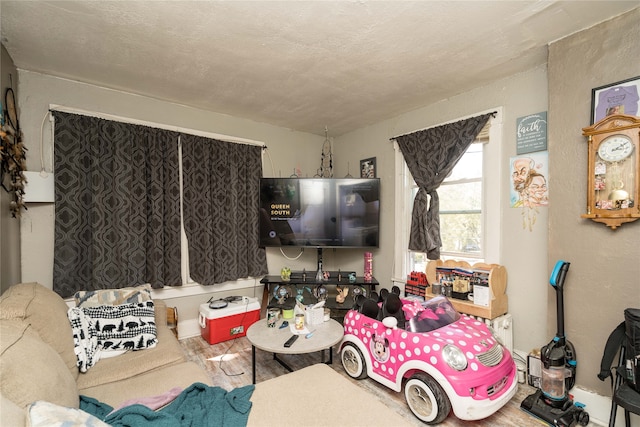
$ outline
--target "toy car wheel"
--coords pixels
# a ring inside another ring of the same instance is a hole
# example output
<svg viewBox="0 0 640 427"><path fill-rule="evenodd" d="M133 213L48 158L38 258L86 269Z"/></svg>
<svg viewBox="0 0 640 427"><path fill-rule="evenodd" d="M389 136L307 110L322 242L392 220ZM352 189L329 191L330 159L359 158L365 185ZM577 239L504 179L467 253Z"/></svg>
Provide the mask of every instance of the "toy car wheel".
<svg viewBox="0 0 640 427"><path fill-rule="evenodd" d="M449 414L451 410L451 404L446 394L439 384L432 378L425 374L414 374L407 382L405 386L405 399L410 409L415 416L422 421L428 424L437 424L443 421Z"/></svg>
<svg viewBox="0 0 640 427"><path fill-rule="evenodd" d="M351 377L355 379L363 379L367 377L367 372L365 360L360 350L352 344L347 343L343 348L341 354L341 360L346 373Z"/></svg>

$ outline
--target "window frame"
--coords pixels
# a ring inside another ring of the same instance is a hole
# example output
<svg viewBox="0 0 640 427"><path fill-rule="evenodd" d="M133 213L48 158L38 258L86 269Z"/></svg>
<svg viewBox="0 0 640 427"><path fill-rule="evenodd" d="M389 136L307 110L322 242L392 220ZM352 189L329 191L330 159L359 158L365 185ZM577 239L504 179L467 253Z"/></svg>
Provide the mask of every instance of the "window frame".
<svg viewBox="0 0 640 427"><path fill-rule="evenodd" d="M501 189L502 163L502 135L503 125L502 120L503 114L502 107L498 107L429 127L439 126L483 114L487 114L496 111L495 116L489 119L489 141L483 144L482 215L482 221L483 232L482 239L483 257L470 257L471 262L499 263L501 251L500 244L502 239L500 224ZM409 272L409 252L408 247L412 202L411 197L413 181L397 143L394 140L395 160L395 213L396 223L394 250L393 281L399 284L404 283Z"/></svg>

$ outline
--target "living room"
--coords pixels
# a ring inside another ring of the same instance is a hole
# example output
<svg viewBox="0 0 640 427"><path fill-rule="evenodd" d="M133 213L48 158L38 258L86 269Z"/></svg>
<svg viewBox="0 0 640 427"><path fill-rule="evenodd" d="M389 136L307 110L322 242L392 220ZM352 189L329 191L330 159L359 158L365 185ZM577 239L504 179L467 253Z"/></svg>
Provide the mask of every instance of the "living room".
<svg viewBox="0 0 640 427"><path fill-rule="evenodd" d="M376 157L382 204L380 248L373 251L375 277L388 288L402 276L392 268L397 223L393 206L396 166L393 146L389 138L500 108L501 142L494 165L500 172L494 186L500 197L493 220L499 227L495 254L485 261L505 265L508 275L509 313L513 314L514 348L526 353L548 342L556 331L555 295L548 283L551 270L559 258L571 262L565 297L567 335L577 348L579 362L577 388L603 396L610 395L609 385L596 379L607 335L621 321L624 308L640 306L638 279L640 272L640 222L626 224L616 230L579 218L585 211L587 148L581 129L590 124L591 89L640 75L637 61L620 60L638 57L640 9L635 9L549 44L546 63L513 75L338 136L334 140L334 176L355 175L359 159ZM9 87L8 73L17 76L17 96L20 122L28 152L28 171L39 171L41 151L49 163L52 150L50 131L45 132L42 149L40 143L41 122L52 104L115 116L257 141L267 145L273 165L263 162L264 176L288 176L298 167L304 177L316 174L325 135L297 131L236 116L211 112L15 67L3 46L2 87ZM15 283L36 281L52 288L53 242L53 205L32 203L19 221L8 217L6 195L2 195L2 290ZM549 207L540 209L533 230L522 228L522 211L508 207L508 160L515 155L516 118L543 111L548 111L549 191ZM193 288L160 290L156 294L178 308L181 318L181 336L193 335L193 326L197 326L197 306L205 300L239 293L262 297L259 279L247 279L239 286L224 284L203 292ZM362 271L362 250L325 250L325 261L330 269ZM316 253L308 250L296 261L287 260L276 250L267 250L269 273L276 274L285 263L293 269L315 269Z"/></svg>

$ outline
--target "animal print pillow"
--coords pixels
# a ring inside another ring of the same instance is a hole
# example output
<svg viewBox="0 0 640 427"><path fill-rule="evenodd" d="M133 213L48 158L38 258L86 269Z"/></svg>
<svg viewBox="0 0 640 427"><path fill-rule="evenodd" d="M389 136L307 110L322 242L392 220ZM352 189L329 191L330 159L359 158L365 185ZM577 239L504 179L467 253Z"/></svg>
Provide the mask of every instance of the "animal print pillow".
<svg viewBox="0 0 640 427"><path fill-rule="evenodd" d="M138 350L155 347L157 340L157 332L155 320L154 304L152 300L135 304L126 304L114 306L83 307L83 311L92 319L92 324L96 331L98 341L102 346L102 351L131 350Z"/></svg>

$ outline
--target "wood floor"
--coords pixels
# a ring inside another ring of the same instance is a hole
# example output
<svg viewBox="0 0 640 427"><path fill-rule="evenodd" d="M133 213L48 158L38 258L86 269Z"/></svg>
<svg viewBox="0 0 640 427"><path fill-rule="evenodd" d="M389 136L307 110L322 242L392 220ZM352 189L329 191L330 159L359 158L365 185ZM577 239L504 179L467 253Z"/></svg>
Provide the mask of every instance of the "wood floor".
<svg viewBox="0 0 640 427"><path fill-rule="evenodd" d="M181 343L189 359L195 362L208 372L214 384L229 390L252 383L251 345L244 337L210 346L201 336L182 340ZM547 425L520 410L520 402L535 390L527 385L519 385L518 392L512 400L495 414L484 420L469 422L459 420L452 414L439 426L448 427L470 426L475 427L492 427L513 426L522 427ZM405 402L403 393L397 393L370 379L354 380L347 376L340 361L339 355L334 352L332 368L366 390L404 417L408 421L415 426L426 426L412 414ZM275 361L272 354L256 349L256 379L257 383L288 373L288 371ZM321 353L304 355L278 355L295 370L320 362Z"/></svg>

